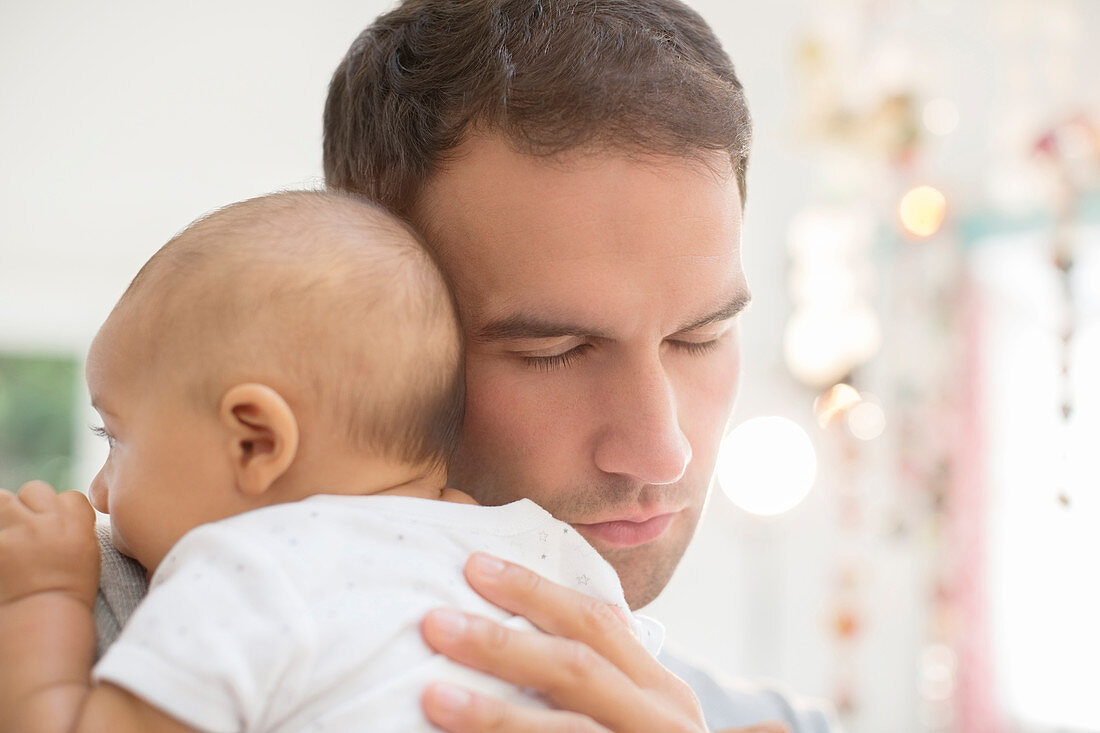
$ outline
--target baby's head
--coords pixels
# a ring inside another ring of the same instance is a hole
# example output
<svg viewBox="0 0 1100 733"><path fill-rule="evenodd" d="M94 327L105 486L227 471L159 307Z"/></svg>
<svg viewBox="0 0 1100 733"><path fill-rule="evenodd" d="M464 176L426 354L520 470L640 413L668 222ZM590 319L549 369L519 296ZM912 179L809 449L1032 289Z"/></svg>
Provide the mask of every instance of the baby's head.
<svg viewBox="0 0 1100 733"><path fill-rule="evenodd" d="M93 404L102 417L112 451L88 492L97 509L111 514L116 544L151 571L181 536L193 527L255 508L321 493L367 494L415 481L442 483L443 467L458 438L463 395L461 340L449 291L433 260L408 227L375 206L343 194L289 191L231 205L195 222L156 253L140 271L95 338L87 359L87 378Z"/></svg>

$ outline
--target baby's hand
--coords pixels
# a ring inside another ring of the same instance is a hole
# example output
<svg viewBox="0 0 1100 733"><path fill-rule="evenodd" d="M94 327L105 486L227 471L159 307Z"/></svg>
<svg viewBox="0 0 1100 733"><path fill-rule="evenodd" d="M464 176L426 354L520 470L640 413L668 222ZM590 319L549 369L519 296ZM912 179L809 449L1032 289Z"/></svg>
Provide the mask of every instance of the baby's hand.
<svg viewBox="0 0 1100 733"><path fill-rule="evenodd" d="M80 492L70 491L58 494L45 482L33 481L22 486L17 495L0 489L0 604L8 603L38 593L55 591L70 594L90 607L94 607L99 577L99 551L94 527L95 514L87 500Z"/></svg>

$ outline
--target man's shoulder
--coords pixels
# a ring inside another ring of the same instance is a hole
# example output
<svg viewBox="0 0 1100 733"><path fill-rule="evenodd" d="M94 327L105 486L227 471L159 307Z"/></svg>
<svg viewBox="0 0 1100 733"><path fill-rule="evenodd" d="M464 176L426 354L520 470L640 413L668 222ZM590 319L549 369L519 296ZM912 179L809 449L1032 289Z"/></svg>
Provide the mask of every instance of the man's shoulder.
<svg viewBox="0 0 1100 733"><path fill-rule="evenodd" d="M120 633L122 627L145 594L147 587L145 571L137 562L121 554L112 544L110 526L102 522L96 526L100 548L101 570L99 590L94 611L97 630L97 660Z"/></svg>
<svg viewBox="0 0 1100 733"><path fill-rule="evenodd" d="M778 720L785 722L793 733L840 733L840 728L827 702L798 699L777 685L727 677L691 659L683 652L673 647L665 646L658 658L664 666L686 682L692 688L700 702L709 728L714 731Z"/></svg>

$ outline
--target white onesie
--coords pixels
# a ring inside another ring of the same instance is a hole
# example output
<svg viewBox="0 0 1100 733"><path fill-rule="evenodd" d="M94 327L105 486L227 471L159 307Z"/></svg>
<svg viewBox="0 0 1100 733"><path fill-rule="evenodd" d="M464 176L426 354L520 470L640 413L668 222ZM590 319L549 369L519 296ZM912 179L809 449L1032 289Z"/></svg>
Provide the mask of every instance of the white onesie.
<svg viewBox="0 0 1100 733"><path fill-rule="evenodd" d="M484 551L525 566L549 579L628 610L615 571L572 529L527 499L495 508L405 497L317 495L300 502L269 507L196 528L183 537L157 569L147 595L93 671L93 679L117 684L192 727L213 733L245 731L433 731L420 710L420 696L429 682L444 679L495 697L531 705L544 705L534 695L435 655L420 638L419 623L428 610L446 605L488 617L516 628L532 629L529 623L486 602L467 585L461 570L472 551ZM656 655L664 636L657 621L627 613L634 631L649 651Z"/></svg>

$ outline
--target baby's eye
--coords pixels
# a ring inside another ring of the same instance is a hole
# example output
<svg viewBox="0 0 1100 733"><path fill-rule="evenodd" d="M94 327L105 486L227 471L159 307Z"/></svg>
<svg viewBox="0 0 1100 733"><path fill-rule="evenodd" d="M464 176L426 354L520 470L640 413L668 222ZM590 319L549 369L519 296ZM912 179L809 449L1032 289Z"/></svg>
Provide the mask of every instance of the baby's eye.
<svg viewBox="0 0 1100 733"><path fill-rule="evenodd" d="M113 448L115 444L115 439L107 431L103 426L89 426L92 433L107 440L109 448Z"/></svg>

